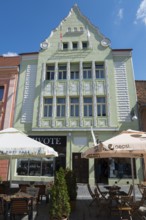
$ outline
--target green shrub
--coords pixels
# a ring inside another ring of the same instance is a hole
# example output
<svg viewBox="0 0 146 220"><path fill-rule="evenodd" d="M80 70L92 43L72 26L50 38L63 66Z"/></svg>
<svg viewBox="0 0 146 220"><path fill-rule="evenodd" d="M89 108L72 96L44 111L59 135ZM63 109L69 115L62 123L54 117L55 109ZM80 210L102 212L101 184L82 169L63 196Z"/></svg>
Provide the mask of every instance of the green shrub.
<svg viewBox="0 0 146 220"><path fill-rule="evenodd" d="M69 198L66 181L65 178L65 173L63 169L64 168L60 168L58 172L56 172L56 174L54 184L51 190L51 198L50 202L49 209L50 218L53 219L57 219L61 220L63 215L68 217L70 213L71 209L70 208Z"/></svg>

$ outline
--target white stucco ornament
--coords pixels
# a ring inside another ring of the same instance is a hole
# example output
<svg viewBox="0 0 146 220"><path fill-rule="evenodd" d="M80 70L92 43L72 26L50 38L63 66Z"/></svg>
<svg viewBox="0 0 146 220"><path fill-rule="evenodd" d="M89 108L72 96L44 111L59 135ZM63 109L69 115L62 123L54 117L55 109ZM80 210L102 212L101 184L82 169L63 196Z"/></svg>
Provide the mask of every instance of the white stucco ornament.
<svg viewBox="0 0 146 220"><path fill-rule="evenodd" d="M111 42L108 38L103 38L101 42L101 44L103 47L107 47L110 46Z"/></svg>
<svg viewBox="0 0 146 220"><path fill-rule="evenodd" d="M49 42L45 41L41 43L40 46L42 49L47 49L48 47L48 43Z"/></svg>

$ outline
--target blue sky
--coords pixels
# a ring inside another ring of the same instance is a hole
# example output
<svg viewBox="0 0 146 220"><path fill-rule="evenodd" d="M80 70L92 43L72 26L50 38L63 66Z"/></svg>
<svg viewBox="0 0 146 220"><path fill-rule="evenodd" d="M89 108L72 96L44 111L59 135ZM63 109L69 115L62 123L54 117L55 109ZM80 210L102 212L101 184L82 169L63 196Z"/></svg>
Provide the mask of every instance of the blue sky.
<svg viewBox="0 0 146 220"><path fill-rule="evenodd" d="M111 49L125 49L132 48L134 72L135 78L137 80L146 80L146 0L71 0L20 0L0 0L0 55L7 54L34 52L39 51L41 42L50 35L50 32L58 26L62 19L64 19L68 14L73 5L76 3L83 15L84 15L99 29L102 34L111 40Z"/></svg>

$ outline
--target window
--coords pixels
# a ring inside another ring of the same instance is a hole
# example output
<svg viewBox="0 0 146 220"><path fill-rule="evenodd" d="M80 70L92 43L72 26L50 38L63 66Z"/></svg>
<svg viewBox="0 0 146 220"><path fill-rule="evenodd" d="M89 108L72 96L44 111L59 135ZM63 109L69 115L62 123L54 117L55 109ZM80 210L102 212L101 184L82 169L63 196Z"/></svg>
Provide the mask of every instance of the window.
<svg viewBox="0 0 146 220"><path fill-rule="evenodd" d="M74 27L74 32L77 32L77 27Z"/></svg>
<svg viewBox="0 0 146 220"><path fill-rule="evenodd" d="M78 47L78 43L77 42L73 42L72 45L72 47L75 51Z"/></svg>
<svg viewBox="0 0 146 220"><path fill-rule="evenodd" d="M65 98L57 98L57 117L65 117Z"/></svg>
<svg viewBox="0 0 146 220"><path fill-rule="evenodd" d="M55 72L55 66L54 65L50 65L48 66L47 67L46 80L54 80Z"/></svg>
<svg viewBox="0 0 146 220"><path fill-rule="evenodd" d="M87 117L91 117L92 115L92 98L90 97L85 97L84 100L84 116Z"/></svg>
<svg viewBox="0 0 146 220"><path fill-rule="evenodd" d="M106 116L106 102L105 97L97 97L97 115L100 116Z"/></svg>
<svg viewBox="0 0 146 220"><path fill-rule="evenodd" d="M81 28L80 26L80 31L83 32L84 31L82 26Z"/></svg>
<svg viewBox="0 0 146 220"><path fill-rule="evenodd" d="M92 73L91 66L83 66L83 79L91 79L92 76L91 71Z"/></svg>
<svg viewBox="0 0 146 220"><path fill-rule="evenodd" d="M88 42L82 42L82 49L87 49L88 47Z"/></svg>
<svg viewBox="0 0 146 220"><path fill-rule="evenodd" d="M18 159L17 162L17 175L32 176L53 176L53 158L33 158L31 159Z"/></svg>
<svg viewBox="0 0 146 220"><path fill-rule="evenodd" d="M73 117L78 117L79 115L79 98L70 98L70 116Z"/></svg>
<svg viewBox="0 0 146 220"><path fill-rule="evenodd" d="M71 32L71 27L68 27L68 32Z"/></svg>
<svg viewBox="0 0 146 220"><path fill-rule="evenodd" d="M59 80L63 80L67 78L67 73L66 69L67 69L66 65L60 65L59 68L58 78Z"/></svg>
<svg viewBox="0 0 146 220"><path fill-rule="evenodd" d="M51 98L44 98L44 117L52 117L53 103L53 99Z"/></svg>
<svg viewBox="0 0 146 220"><path fill-rule="evenodd" d="M71 79L79 79L79 71L71 71Z"/></svg>
<svg viewBox="0 0 146 220"><path fill-rule="evenodd" d="M4 100L3 99L4 91L4 86L0 86L0 101Z"/></svg>
<svg viewBox="0 0 146 220"><path fill-rule="evenodd" d="M99 79L97 78L103 79L105 77L104 74L104 65L102 64L96 64L95 66L96 78Z"/></svg>
<svg viewBox="0 0 146 220"><path fill-rule="evenodd" d="M63 50L69 49L68 48L68 43L63 43Z"/></svg>

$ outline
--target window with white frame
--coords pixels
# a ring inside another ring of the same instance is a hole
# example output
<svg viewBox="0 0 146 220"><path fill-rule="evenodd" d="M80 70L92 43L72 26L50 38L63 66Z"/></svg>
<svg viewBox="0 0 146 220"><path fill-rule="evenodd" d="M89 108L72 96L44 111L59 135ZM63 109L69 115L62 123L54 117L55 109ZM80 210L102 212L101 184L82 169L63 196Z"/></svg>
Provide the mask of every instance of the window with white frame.
<svg viewBox="0 0 146 220"><path fill-rule="evenodd" d="M67 66L65 65L59 65L58 79L59 80L63 80L67 79Z"/></svg>
<svg viewBox="0 0 146 220"><path fill-rule="evenodd" d="M79 98L73 97L74 98L70 98L70 116L73 117L78 117L79 115Z"/></svg>
<svg viewBox="0 0 146 220"><path fill-rule="evenodd" d="M71 71L71 77L69 78L74 79L79 79L79 71Z"/></svg>
<svg viewBox="0 0 146 220"><path fill-rule="evenodd" d="M91 79L92 77L92 69L90 65L83 65L83 79Z"/></svg>
<svg viewBox="0 0 146 220"><path fill-rule="evenodd" d="M106 98L104 97L97 97L97 115L100 116L106 116Z"/></svg>
<svg viewBox="0 0 146 220"><path fill-rule="evenodd" d="M47 80L54 80L55 72L55 66L53 65L47 65L46 79Z"/></svg>
<svg viewBox="0 0 146 220"><path fill-rule="evenodd" d="M66 102L65 104L65 98L57 98L57 117L65 117L65 106Z"/></svg>
<svg viewBox="0 0 146 220"><path fill-rule="evenodd" d="M92 117L92 97L84 97L83 101L84 99L84 116L87 117Z"/></svg>
<svg viewBox="0 0 146 220"><path fill-rule="evenodd" d="M96 76L97 79L104 79L105 78L104 69L104 64L95 64L95 68Z"/></svg>
<svg viewBox="0 0 146 220"><path fill-rule="evenodd" d="M0 101L4 100L3 99L4 93L4 86L0 86Z"/></svg>
<svg viewBox="0 0 146 220"><path fill-rule="evenodd" d="M53 99L51 98L44 98L44 117L52 117L53 103Z"/></svg>

